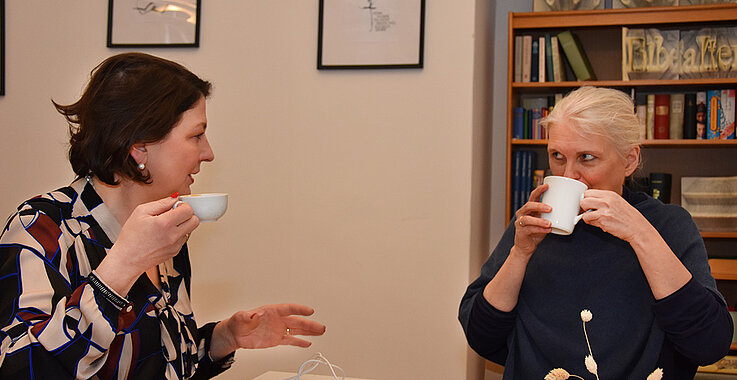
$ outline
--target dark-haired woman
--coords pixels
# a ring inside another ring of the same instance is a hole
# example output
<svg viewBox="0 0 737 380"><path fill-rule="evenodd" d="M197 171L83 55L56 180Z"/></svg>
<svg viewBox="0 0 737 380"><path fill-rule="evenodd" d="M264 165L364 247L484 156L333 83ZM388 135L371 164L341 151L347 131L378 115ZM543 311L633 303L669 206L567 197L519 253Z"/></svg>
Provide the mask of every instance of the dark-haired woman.
<svg viewBox="0 0 737 380"><path fill-rule="evenodd" d="M201 163L215 159L207 138L206 99L212 86L177 63L141 53L125 53L108 58L95 69L81 98L72 105L54 105L70 124L69 159L77 178L72 184L24 202L9 220L0 237L0 379L165 379L210 378L229 368L237 348L262 348L285 344L306 347L311 344L296 335L321 335L326 327L299 315L312 315L311 307L293 304L270 305L236 313L226 320L197 327L190 305L190 268L186 240L200 222L188 205L172 209L178 194L188 194Z"/></svg>

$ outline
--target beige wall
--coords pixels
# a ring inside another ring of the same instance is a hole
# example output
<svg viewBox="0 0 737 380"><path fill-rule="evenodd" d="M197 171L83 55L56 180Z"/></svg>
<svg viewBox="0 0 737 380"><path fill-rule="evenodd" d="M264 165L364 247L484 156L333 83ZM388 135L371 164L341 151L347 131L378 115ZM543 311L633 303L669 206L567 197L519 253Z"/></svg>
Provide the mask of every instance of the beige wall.
<svg viewBox="0 0 737 380"><path fill-rule="evenodd" d="M317 351L344 368L349 376L382 379L460 379L479 378L481 370L473 353L469 355L456 315L459 298L488 247L489 154L488 113L490 77L487 49L491 28L486 15L496 2L427 1L424 70L316 71L317 0L205 0L203 10L200 49L161 49L148 51L180 62L214 83L214 93L208 104L209 138L217 156L196 178L194 191L224 191L232 194L228 214L215 224L202 225L190 240L194 268L193 301L200 322L227 317L235 309L277 302L300 302L317 308L316 318L328 325L327 333L306 350L289 347L238 353L236 365L222 379L250 379L269 369L291 371ZM0 97L1 214L7 215L25 198L68 183L73 178L65 157L66 132L64 120L55 113L49 99L71 103L80 93L91 68L107 56L123 50L105 48L106 0L34 1L6 0L6 97ZM476 32L485 43L473 40Z"/></svg>

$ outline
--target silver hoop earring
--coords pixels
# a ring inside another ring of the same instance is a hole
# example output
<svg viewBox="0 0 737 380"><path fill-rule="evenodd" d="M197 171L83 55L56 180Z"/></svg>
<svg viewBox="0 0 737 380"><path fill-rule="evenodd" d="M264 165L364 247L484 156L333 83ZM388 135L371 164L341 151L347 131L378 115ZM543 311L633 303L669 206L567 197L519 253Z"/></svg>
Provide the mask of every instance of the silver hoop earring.
<svg viewBox="0 0 737 380"><path fill-rule="evenodd" d="M141 171L145 170L145 168L146 168L144 163L140 163L139 165L138 163L138 169Z"/></svg>

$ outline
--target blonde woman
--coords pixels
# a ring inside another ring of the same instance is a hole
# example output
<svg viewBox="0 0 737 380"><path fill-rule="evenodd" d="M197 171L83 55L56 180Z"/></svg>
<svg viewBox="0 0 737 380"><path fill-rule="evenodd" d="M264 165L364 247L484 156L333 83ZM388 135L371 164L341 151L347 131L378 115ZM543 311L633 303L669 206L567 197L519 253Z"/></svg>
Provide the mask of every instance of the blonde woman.
<svg viewBox="0 0 737 380"><path fill-rule="evenodd" d="M634 193L624 186L625 179L637 169L640 163L639 128L632 101L621 91L605 88L583 87L572 92L559 102L543 123L549 134L548 159L552 174L577 179L589 186L580 205L587 213L569 236L551 234L550 223L539 216L552 208L539 200L549 185L536 188L525 205L519 209L476 280L468 288L461 302L459 317L470 346L485 358L505 366L504 379L543 379L552 370L561 368L579 376L598 372L602 379L644 379L659 367L666 379L692 379L698 366L715 362L728 352L732 335L732 322L724 299L717 290L709 266L703 240L690 215L679 206L663 204L643 193Z"/></svg>

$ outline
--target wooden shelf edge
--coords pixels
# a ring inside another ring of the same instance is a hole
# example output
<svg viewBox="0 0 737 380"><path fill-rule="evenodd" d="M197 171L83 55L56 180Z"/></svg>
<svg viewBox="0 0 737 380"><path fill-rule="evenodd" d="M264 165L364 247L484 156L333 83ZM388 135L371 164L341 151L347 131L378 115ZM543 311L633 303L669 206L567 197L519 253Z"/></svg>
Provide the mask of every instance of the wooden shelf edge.
<svg viewBox="0 0 737 380"><path fill-rule="evenodd" d="M709 259L709 264L711 268L712 276L717 280L737 280L737 259Z"/></svg>
<svg viewBox="0 0 737 380"><path fill-rule="evenodd" d="M583 27L598 27L632 25L651 25L664 24L695 23L699 22L708 23L724 21L734 21L734 13L737 9L737 4L731 3L684 6L654 7L566 11L534 12L512 13L510 18L514 29L568 28Z"/></svg>
<svg viewBox="0 0 737 380"><path fill-rule="evenodd" d="M722 86L732 84L737 84L737 78L702 78L700 79L658 79L636 80L627 81L623 80L608 80L586 81L571 81L549 82L516 82L512 83L512 88L575 88L586 85L605 87L644 87L667 86L677 86L681 87L690 86L707 86L711 85L718 86Z"/></svg>
<svg viewBox="0 0 737 380"><path fill-rule="evenodd" d="M672 148L676 147L691 148L720 147L737 147L737 139L729 140L710 140L670 139L663 139L661 140L646 140L641 143L641 146L653 148L664 147ZM547 145L547 139L516 139L512 138L511 143L513 145L527 146L532 145Z"/></svg>

